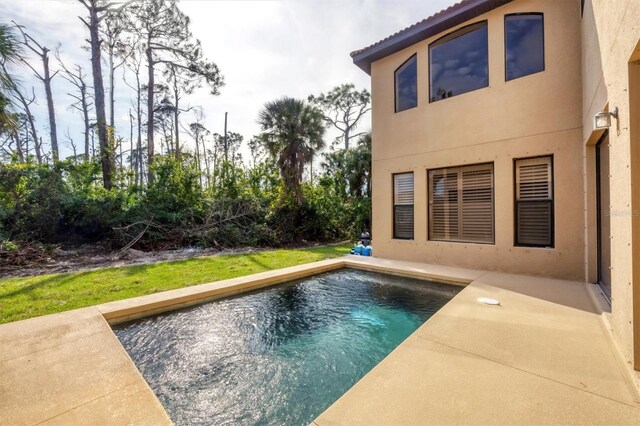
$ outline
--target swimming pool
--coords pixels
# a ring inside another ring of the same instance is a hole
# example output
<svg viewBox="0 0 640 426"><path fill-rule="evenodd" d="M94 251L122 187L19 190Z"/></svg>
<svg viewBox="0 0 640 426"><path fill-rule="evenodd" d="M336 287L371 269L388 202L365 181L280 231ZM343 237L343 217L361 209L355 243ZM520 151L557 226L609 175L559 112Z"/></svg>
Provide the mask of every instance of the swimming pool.
<svg viewBox="0 0 640 426"><path fill-rule="evenodd" d="M272 424L305 425L310 423L458 292L459 287L438 283L349 269L343 269L157 316L146 318L114 327L114 331L176 424Z"/></svg>

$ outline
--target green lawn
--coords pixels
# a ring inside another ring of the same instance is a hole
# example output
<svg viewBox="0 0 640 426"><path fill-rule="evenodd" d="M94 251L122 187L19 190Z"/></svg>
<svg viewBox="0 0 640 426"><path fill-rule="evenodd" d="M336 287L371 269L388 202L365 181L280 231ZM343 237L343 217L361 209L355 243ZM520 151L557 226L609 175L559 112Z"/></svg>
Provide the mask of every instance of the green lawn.
<svg viewBox="0 0 640 426"><path fill-rule="evenodd" d="M338 257L348 253L350 245L340 245L288 250L283 249L247 254L225 255L159 263L107 268L90 271L5 279L0 280L0 323L4 323L142 295L240 276L332 258Z"/></svg>

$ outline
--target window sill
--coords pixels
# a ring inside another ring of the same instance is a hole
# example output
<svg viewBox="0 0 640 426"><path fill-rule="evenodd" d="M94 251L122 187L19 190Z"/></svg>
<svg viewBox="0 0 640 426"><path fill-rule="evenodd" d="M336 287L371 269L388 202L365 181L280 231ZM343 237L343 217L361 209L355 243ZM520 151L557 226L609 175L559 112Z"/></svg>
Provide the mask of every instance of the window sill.
<svg viewBox="0 0 640 426"><path fill-rule="evenodd" d="M491 242L476 242L472 241L452 240L440 240L428 239L427 242L440 243L447 243L464 244L485 245L489 245L496 246L495 241Z"/></svg>
<svg viewBox="0 0 640 426"><path fill-rule="evenodd" d="M537 246L533 245L529 246L525 245L514 245L513 248L518 249L534 249L551 250L555 250L555 247L553 246Z"/></svg>
<svg viewBox="0 0 640 426"><path fill-rule="evenodd" d="M404 112L415 110L418 108L418 105L415 106L410 108L408 108L398 111L394 111L394 114L400 114Z"/></svg>

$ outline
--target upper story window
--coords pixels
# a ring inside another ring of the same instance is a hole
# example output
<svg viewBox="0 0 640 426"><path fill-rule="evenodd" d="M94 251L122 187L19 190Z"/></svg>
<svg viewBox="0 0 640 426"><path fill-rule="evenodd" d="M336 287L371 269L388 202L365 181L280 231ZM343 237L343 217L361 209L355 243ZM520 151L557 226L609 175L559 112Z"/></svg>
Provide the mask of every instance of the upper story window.
<svg viewBox="0 0 640 426"><path fill-rule="evenodd" d="M529 14L523 14L509 15L505 16L505 51L506 81L543 71L545 66L544 61L544 28L543 15L539 13L531 13Z"/></svg>
<svg viewBox="0 0 640 426"><path fill-rule="evenodd" d="M398 112L416 107L417 105L417 59L416 55L413 55L395 71L395 111Z"/></svg>
<svg viewBox="0 0 640 426"><path fill-rule="evenodd" d="M483 21L460 29L437 40L429 46L430 96L430 101L433 102L488 86L488 39L487 22Z"/></svg>

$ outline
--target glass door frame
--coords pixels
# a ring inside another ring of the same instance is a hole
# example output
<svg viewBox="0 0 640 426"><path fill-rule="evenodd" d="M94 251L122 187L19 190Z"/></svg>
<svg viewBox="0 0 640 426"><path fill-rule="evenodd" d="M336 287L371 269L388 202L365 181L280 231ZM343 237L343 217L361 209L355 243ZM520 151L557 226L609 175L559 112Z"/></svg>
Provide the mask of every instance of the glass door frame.
<svg viewBox="0 0 640 426"><path fill-rule="evenodd" d="M606 130L599 139L595 146L596 178L596 200L597 228L596 232L597 238L597 254L596 258L597 266L597 285L599 290L606 300L611 306L611 297L610 290L607 291L602 280L603 275L602 264L602 208L601 204L602 202L601 185L602 181L601 168L601 155L600 150L603 143L608 143L609 132Z"/></svg>

